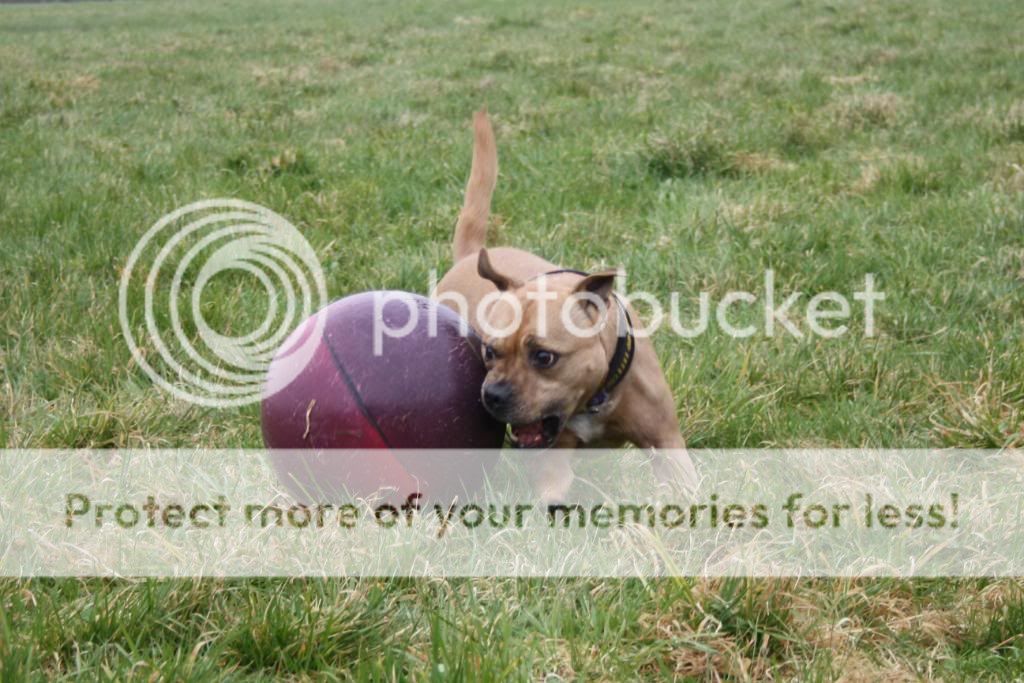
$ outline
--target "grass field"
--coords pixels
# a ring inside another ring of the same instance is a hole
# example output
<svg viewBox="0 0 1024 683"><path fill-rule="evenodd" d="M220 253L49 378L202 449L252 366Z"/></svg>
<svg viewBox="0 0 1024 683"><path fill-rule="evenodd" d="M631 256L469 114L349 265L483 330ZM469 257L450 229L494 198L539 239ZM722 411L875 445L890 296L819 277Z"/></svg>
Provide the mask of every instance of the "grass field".
<svg viewBox="0 0 1024 683"><path fill-rule="evenodd" d="M200 2L0 6L0 442L9 447L261 446L257 409L211 410L179 403L153 387L131 360L117 324L118 274L138 236L167 211L203 197L238 197L268 206L300 226L325 264L331 296L371 288L425 289L429 270L449 265L449 239L469 164L469 114L486 103L495 121L503 172L495 199L494 241L524 246L573 268L624 264L633 289L696 291L758 290L765 267L775 269L780 289L853 291L871 271L888 297L878 310L877 337L731 339L715 330L689 341L667 333L656 340L693 447L816 446L1024 446L1024 6L1013 1L672 3L666 2L492 5L471 0L439 3ZM643 679L1003 680L1024 672L1024 583L1001 580L549 580L259 580L235 581L0 581L0 679L71 677L151 680L273 678L484 680ZM224 323L260 316L263 302L239 285L209 305Z"/></svg>

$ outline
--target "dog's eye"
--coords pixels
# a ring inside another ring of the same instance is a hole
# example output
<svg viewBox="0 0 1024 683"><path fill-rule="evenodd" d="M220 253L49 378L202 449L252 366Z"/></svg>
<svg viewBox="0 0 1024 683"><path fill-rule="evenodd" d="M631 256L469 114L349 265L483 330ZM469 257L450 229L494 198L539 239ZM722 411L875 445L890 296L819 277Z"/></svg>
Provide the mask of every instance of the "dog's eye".
<svg viewBox="0 0 1024 683"><path fill-rule="evenodd" d="M531 358L532 363L535 367L542 368L549 368L557 362L558 358L558 353L543 349L538 349L532 353Z"/></svg>
<svg viewBox="0 0 1024 683"><path fill-rule="evenodd" d="M497 354L494 348L489 344L483 344L483 357L486 362L490 362L496 359Z"/></svg>

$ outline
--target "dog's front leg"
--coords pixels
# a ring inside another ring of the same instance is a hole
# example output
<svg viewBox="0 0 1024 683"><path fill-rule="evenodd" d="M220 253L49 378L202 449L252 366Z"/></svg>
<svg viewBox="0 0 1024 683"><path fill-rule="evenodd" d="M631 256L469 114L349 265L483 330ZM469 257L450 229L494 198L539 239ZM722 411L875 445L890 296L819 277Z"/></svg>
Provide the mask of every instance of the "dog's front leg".
<svg viewBox="0 0 1024 683"><path fill-rule="evenodd" d="M566 501L574 476L571 461L571 454L567 451L552 451L539 454L535 462L531 477L535 493L542 507L562 504Z"/></svg>
<svg viewBox="0 0 1024 683"><path fill-rule="evenodd" d="M637 446L646 450L659 488L673 489L677 491L694 491L699 481L699 476L686 449L685 441L680 432L674 412L667 404L661 412L660 420L647 423L648 429L638 432L630 440ZM656 410L648 414L657 414Z"/></svg>
<svg viewBox="0 0 1024 683"><path fill-rule="evenodd" d="M533 461L530 475L534 491L541 505L548 506L563 504L568 499L568 494L575 477L571 460L578 441L574 435L564 432L556 441L551 450L537 453Z"/></svg>
<svg viewBox="0 0 1024 683"><path fill-rule="evenodd" d="M647 449L649 454L653 471L659 487L663 486L688 491L695 490L699 482L699 477L691 459L680 439L680 443L663 446L653 446Z"/></svg>
<svg viewBox="0 0 1024 683"><path fill-rule="evenodd" d="M625 405L621 422L627 428L622 430L622 436L639 448L647 451L658 486L693 491L699 482L698 474L686 449L685 441L681 434L673 400L666 384L661 381L661 391L654 392L653 396L640 395L641 399Z"/></svg>

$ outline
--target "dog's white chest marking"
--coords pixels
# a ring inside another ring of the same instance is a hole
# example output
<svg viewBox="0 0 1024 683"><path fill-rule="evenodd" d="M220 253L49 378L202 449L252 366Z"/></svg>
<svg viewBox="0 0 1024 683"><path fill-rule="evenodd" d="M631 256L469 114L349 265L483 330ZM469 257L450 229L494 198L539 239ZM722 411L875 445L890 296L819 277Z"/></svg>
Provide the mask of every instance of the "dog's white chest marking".
<svg viewBox="0 0 1024 683"><path fill-rule="evenodd" d="M604 426L599 415L590 413L582 413L572 416L567 423L567 428L573 432L582 442L587 443L600 438L604 432Z"/></svg>

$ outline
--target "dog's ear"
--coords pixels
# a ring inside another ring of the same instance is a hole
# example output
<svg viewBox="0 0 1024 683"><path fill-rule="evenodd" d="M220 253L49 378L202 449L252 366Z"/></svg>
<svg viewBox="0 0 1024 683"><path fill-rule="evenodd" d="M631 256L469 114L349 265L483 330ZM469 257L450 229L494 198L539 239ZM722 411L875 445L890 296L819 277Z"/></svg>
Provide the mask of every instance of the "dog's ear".
<svg viewBox="0 0 1024 683"><path fill-rule="evenodd" d="M486 249L482 248L479 253L477 269L478 273L481 277L490 281L501 291L517 288L523 284L516 280L501 274L495 270L491 263Z"/></svg>
<svg viewBox="0 0 1024 683"><path fill-rule="evenodd" d="M606 302L608 302L613 288L615 279L620 273L616 270L607 270L588 275L578 283L574 291L576 293L582 293L587 292L596 295Z"/></svg>
<svg viewBox="0 0 1024 683"><path fill-rule="evenodd" d="M576 285L573 295L577 297L579 305L578 309L593 322L595 314L600 314L600 308L593 299L593 295L599 297L604 303L603 308L607 311L615 279L620 273L615 270L608 270L588 275Z"/></svg>

